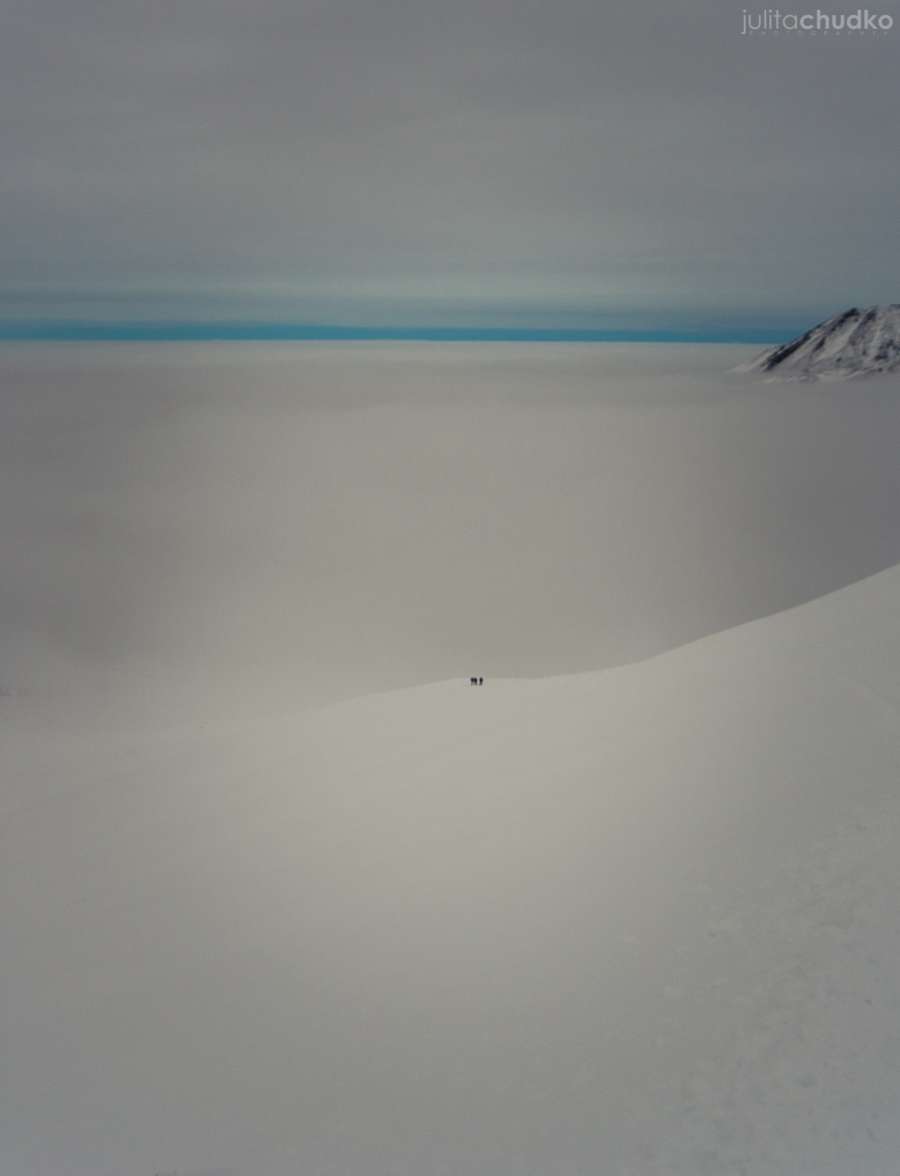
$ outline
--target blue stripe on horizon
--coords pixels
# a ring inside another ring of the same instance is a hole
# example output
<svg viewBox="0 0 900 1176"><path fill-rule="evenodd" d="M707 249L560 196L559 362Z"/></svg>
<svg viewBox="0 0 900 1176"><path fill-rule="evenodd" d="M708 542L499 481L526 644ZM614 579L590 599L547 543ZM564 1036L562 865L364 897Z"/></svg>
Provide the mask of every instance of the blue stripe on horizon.
<svg viewBox="0 0 900 1176"><path fill-rule="evenodd" d="M619 330L554 328L405 326L393 327L346 326L327 324L247 322L191 322L181 321L115 322L22 321L0 321L0 341L174 342L253 341L409 341L448 342L619 342L772 344L786 341L807 328L805 324L782 326L721 326L694 329Z"/></svg>

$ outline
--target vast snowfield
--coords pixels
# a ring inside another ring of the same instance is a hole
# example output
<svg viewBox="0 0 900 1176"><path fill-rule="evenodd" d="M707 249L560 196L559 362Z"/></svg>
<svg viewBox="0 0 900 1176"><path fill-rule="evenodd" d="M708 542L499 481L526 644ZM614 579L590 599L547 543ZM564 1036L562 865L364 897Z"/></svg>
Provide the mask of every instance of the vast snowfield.
<svg viewBox="0 0 900 1176"><path fill-rule="evenodd" d="M900 380L892 376L844 385L764 384L729 373L749 348L456 346L4 349L0 357L0 532L2 536L0 858L0 1171L11 1176L143 1176L157 1172L250 1176L835 1176L895 1174L900 1147L900 566Z"/></svg>
<svg viewBox="0 0 900 1176"><path fill-rule="evenodd" d="M175 720L196 711L259 713L459 675L530 676L619 665L823 594L900 561L899 375L845 386L772 386L728 370L757 353L755 347L492 344L109 346L0 346L0 528L5 556L0 588L0 687L66 696L69 709L105 689L120 707L128 695L144 717L151 705Z"/></svg>

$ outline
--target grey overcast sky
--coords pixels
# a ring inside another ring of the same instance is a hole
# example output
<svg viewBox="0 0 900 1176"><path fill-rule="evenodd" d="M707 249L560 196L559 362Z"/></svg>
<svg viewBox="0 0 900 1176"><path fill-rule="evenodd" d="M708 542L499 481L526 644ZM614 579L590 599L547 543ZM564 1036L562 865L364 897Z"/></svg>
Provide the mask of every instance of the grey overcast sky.
<svg viewBox="0 0 900 1176"><path fill-rule="evenodd" d="M898 123L900 25L884 33L741 35L742 5L715 0L647 0L614 6L589 0L152 0L0 0L0 318L231 317L356 322L505 322L532 325L610 326L769 322L900 297L900 149Z"/></svg>

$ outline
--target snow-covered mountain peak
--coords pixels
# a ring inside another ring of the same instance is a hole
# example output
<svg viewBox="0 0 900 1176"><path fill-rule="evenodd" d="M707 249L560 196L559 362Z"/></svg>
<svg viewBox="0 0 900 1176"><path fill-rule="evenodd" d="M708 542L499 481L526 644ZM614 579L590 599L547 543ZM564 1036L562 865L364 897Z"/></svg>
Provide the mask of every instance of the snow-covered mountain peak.
<svg viewBox="0 0 900 1176"><path fill-rule="evenodd" d="M737 370L744 372L760 372L771 378L810 380L819 379L844 379L865 375L900 370L900 303L861 309L856 307L843 311L820 323L790 342L773 347Z"/></svg>

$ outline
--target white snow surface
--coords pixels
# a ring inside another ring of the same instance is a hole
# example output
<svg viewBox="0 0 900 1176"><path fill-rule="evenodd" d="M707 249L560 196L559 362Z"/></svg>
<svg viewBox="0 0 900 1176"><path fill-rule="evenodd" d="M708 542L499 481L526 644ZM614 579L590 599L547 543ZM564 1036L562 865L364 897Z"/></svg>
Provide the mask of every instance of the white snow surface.
<svg viewBox="0 0 900 1176"><path fill-rule="evenodd" d="M632 662L825 594L900 562L899 374L853 385L795 383L789 393L756 378L723 374L753 350L716 344L222 345L0 345L0 688L59 701L65 723L89 702L121 713L127 700L139 721L272 713L474 673L531 677L584 671Z"/></svg>
<svg viewBox="0 0 900 1176"><path fill-rule="evenodd" d="M444 681L254 723L160 729L59 729L25 699L3 699L2 884L3 983L0 1171L13 1176L139 1176L156 1171L225 1171L243 1176L422 1176L577 1176L587 1172L636 1176L888 1176L900 1149L900 565L821 599L619 669L529 680Z"/></svg>
<svg viewBox="0 0 900 1176"><path fill-rule="evenodd" d="M843 311L820 323L798 338L767 350L750 362L737 368L741 372L761 372L773 379L847 379L859 376L890 372L900 369L900 303Z"/></svg>

